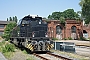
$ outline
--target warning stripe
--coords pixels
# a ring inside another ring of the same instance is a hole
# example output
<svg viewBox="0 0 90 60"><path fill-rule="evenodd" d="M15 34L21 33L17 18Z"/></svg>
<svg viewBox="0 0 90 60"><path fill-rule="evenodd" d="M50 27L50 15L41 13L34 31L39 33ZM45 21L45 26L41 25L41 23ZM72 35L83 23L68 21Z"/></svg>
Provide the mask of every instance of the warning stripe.
<svg viewBox="0 0 90 60"><path fill-rule="evenodd" d="M47 45L47 50L49 50L55 46L52 44L49 45Z"/></svg>
<svg viewBox="0 0 90 60"><path fill-rule="evenodd" d="M32 44L27 44L27 48L29 48L31 45Z"/></svg>
<svg viewBox="0 0 90 60"><path fill-rule="evenodd" d="M49 46L52 48L55 46L52 44Z"/></svg>
<svg viewBox="0 0 90 60"><path fill-rule="evenodd" d="M45 48L45 50L49 50L54 47L54 44L47 44Z"/></svg>
<svg viewBox="0 0 90 60"><path fill-rule="evenodd" d="M47 50L50 50L50 46L48 44Z"/></svg>
<svg viewBox="0 0 90 60"><path fill-rule="evenodd" d="M33 51L33 47L29 49L31 50L32 51Z"/></svg>
<svg viewBox="0 0 90 60"><path fill-rule="evenodd" d="M34 48L33 47L31 44L27 44L27 48L31 50L32 52Z"/></svg>

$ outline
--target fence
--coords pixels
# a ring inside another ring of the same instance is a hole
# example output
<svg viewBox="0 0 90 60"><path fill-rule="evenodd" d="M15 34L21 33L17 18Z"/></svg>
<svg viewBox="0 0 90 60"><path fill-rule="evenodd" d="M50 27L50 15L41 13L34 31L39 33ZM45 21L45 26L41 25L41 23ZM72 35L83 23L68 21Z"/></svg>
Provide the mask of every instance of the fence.
<svg viewBox="0 0 90 60"><path fill-rule="evenodd" d="M75 53L75 44L70 42L54 42L54 49L57 50L68 52L70 52Z"/></svg>

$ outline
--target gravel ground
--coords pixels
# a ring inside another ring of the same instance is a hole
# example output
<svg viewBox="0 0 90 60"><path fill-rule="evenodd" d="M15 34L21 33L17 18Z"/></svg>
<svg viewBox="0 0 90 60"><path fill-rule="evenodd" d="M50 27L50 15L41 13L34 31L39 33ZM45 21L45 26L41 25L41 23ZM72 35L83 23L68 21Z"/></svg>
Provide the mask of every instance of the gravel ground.
<svg viewBox="0 0 90 60"><path fill-rule="evenodd" d="M36 60L36 57L31 54L27 54L21 51L22 50L17 50L14 55L14 56L9 59L10 60Z"/></svg>
<svg viewBox="0 0 90 60"><path fill-rule="evenodd" d="M64 56L68 58L70 58L74 60L90 60L90 57L88 57L74 53L63 52L58 50L52 50L54 49L50 50L56 54L60 54L58 55Z"/></svg>
<svg viewBox="0 0 90 60"><path fill-rule="evenodd" d="M90 58L90 48L85 48L75 47L76 52L77 54L85 56Z"/></svg>
<svg viewBox="0 0 90 60"><path fill-rule="evenodd" d="M89 60L90 60L90 47L81 46L77 46L75 47L76 53L77 54L84 57L81 58L85 57L83 58L89 58ZM59 40L56 42L71 42L76 44L74 45L85 45L90 46L90 41L85 41L73 40Z"/></svg>

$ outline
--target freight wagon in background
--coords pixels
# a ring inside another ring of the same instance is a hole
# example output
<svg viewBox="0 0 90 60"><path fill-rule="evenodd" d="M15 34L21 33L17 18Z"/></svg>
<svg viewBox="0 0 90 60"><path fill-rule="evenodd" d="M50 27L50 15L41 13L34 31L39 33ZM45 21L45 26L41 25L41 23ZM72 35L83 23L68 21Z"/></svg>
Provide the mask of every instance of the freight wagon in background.
<svg viewBox="0 0 90 60"><path fill-rule="evenodd" d="M48 36L47 23L44 21L42 21L42 17L37 16L39 15L35 16L31 16L29 15L24 17L20 20L19 21L19 22L17 26L12 30L11 35L10 41L16 45L20 47L24 47L30 50L31 51L49 51L52 47L53 49L53 42Z"/></svg>

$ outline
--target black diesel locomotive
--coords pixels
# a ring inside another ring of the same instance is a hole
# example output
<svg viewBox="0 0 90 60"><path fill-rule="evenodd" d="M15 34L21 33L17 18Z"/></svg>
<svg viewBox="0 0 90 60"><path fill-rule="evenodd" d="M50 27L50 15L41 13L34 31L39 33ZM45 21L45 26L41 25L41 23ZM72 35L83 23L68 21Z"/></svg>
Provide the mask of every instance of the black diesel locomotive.
<svg viewBox="0 0 90 60"><path fill-rule="evenodd" d="M16 45L20 47L24 47L29 49L31 51L49 51L53 46L53 42L50 38L49 40L47 29L47 23L43 21L42 22L42 17L34 16L34 17L29 15L27 16L26 16L20 20L17 26L18 27L16 27L12 30L11 35L10 41L14 43Z"/></svg>

